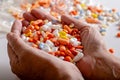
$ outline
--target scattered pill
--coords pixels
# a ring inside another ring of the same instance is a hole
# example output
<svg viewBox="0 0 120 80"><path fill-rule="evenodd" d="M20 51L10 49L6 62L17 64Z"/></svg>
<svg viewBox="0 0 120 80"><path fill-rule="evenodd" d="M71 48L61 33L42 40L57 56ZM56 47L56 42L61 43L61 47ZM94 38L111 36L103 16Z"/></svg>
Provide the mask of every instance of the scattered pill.
<svg viewBox="0 0 120 80"><path fill-rule="evenodd" d="M115 50L112 48L110 48L109 51L111 54L115 53Z"/></svg>

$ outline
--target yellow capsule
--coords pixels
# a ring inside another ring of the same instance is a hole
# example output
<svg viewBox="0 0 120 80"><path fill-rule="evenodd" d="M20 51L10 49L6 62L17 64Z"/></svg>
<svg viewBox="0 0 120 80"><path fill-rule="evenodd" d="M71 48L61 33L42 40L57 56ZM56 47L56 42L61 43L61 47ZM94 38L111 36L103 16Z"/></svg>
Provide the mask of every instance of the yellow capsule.
<svg viewBox="0 0 120 80"><path fill-rule="evenodd" d="M61 38L65 39L69 39L68 38L67 36L61 36Z"/></svg>
<svg viewBox="0 0 120 80"><path fill-rule="evenodd" d="M101 35L104 36L106 35L106 32L101 32Z"/></svg>
<svg viewBox="0 0 120 80"><path fill-rule="evenodd" d="M27 37L29 37L33 35L31 34L33 33L29 32L24 35Z"/></svg>
<svg viewBox="0 0 120 80"><path fill-rule="evenodd" d="M35 21L30 21L30 24L33 24L34 22Z"/></svg>
<svg viewBox="0 0 120 80"><path fill-rule="evenodd" d="M86 4L82 3L83 4L80 4L83 9L87 9L87 8Z"/></svg>
<svg viewBox="0 0 120 80"><path fill-rule="evenodd" d="M98 18L98 15L94 13L92 13L92 17L94 18Z"/></svg>
<svg viewBox="0 0 120 80"><path fill-rule="evenodd" d="M62 31L61 31L58 33L62 36L66 36L68 34L66 32Z"/></svg>
<svg viewBox="0 0 120 80"><path fill-rule="evenodd" d="M66 39L67 37L67 33L63 31L61 31L60 33L59 31L60 38L62 38Z"/></svg>
<svg viewBox="0 0 120 80"><path fill-rule="evenodd" d="M103 28L107 28L108 26L104 24L102 26Z"/></svg>
<svg viewBox="0 0 120 80"><path fill-rule="evenodd" d="M40 42L43 42L44 40L44 38L42 36L40 39Z"/></svg>

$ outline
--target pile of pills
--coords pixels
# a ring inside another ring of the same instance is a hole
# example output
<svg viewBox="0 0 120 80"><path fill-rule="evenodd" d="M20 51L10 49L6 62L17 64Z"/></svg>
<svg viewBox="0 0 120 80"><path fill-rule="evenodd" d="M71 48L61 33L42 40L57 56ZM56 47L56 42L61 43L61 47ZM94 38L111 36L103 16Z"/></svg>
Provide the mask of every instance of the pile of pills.
<svg viewBox="0 0 120 80"><path fill-rule="evenodd" d="M92 26L100 24L101 25L97 27L100 27L100 32L103 36L104 35L106 34L106 30L109 25L114 22L118 22L120 19L120 12L116 12L118 11L115 9L108 9L103 6L98 4L98 5L91 4L92 0L37 0L32 3L28 3L24 4L21 5L21 8L26 11L30 11L35 8L41 7L41 9L42 9L48 13L49 13L53 16L57 18L59 20L61 20L61 14L65 14L64 13L68 14L77 19L79 20L83 19L82 20L90 25L92 25ZM14 12L16 13L12 14L15 15L13 16L19 19L23 19L24 18L20 17L19 13Z"/></svg>
<svg viewBox="0 0 120 80"><path fill-rule="evenodd" d="M118 11L115 9L107 9L103 7L105 6L99 5L93 5L89 4L90 0L70 0L69 1L68 0L69 6L66 11L68 11L68 15L69 14L73 17L77 19L81 19L80 20L82 19L89 24L102 24L98 27L100 27L100 33L103 35L105 35L106 30L107 26L108 26L112 23L114 22L118 22L120 19L120 12L116 12Z"/></svg>
<svg viewBox="0 0 120 80"><path fill-rule="evenodd" d="M24 41L25 41L32 46L45 51L63 60L71 62L76 62L83 57L83 52L82 54L83 47L81 44L79 32L79 30L75 28L73 24L70 25L60 24L61 23L55 24L54 25L52 21L44 20L35 20L37 21L32 21L29 26L25 27L23 27L23 32L21 36ZM75 18L79 20L82 20L89 25L94 26L92 27L96 26L100 28L100 33L103 35L105 35L107 27L114 22L116 22L120 21L120 13L115 9L108 9L101 5L97 5L91 4L91 0L37 0L32 3L30 3L22 4L21 7L23 11L31 11L32 9L40 7L42 9L47 13L51 14L53 16L59 21L61 20L61 15L64 14L68 14ZM19 19L23 19L23 17L18 13L13 10L14 13L13 14L14 17ZM118 32L116 36L119 37L120 37L120 33ZM112 53L114 53L113 49L108 50Z"/></svg>
<svg viewBox="0 0 120 80"><path fill-rule="evenodd" d="M56 21L53 21L43 20L39 19L40 20L32 21L31 20L30 26L29 24L26 28L24 25L22 32L22 35L21 36L24 41L30 45L34 47L42 50L63 60L70 62L73 62L74 63L81 59L83 56L82 49L83 51L83 46L81 45L81 41L80 34L79 30L75 28L73 24L69 25L62 24L58 23L56 24L52 23Z"/></svg>

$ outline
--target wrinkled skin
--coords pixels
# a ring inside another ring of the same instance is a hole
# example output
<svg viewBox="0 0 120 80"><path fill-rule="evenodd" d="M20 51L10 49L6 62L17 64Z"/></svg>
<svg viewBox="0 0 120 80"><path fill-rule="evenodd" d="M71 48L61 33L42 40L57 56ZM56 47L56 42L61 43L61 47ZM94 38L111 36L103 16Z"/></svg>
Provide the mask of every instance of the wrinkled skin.
<svg viewBox="0 0 120 80"><path fill-rule="evenodd" d="M64 61L61 60L43 51L32 47L26 44L20 37L22 28L22 24L21 21L16 20L13 25L10 34L9 32L7 36L8 42L8 56L9 54L11 68L13 72L14 73L22 80L84 80L79 70L74 64ZM35 15L38 13L33 13L37 10L33 10L32 13L25 13L24 16L26 20L23 21L23 25L28 25L30 20L35 20L36 18L31 15ZM39 12L38 16L36 17L43 19L47 19L52 20L53 16L52 18L49 14L44 14L43 12Z"/></svg>
<svg viewBox="0 0 120 80"><path fill-rule="evenodd" d="M117 64L118 65L119 65L120 62L117 61L119 61L119 59L112 55L108 52L104 41L103 40L103 39L99 31L99 25L98 23L98 27L90 26L88 24L84 23L81 21L79 21L67 15L63 15L62 17L62 21L68 24L73 23L75 24L76 28L78 28L79 29L81 33L80 33L82 41L82 45L84 46L84 51L83 49L84 57L80 60L78 61L76 65L79 69L83 75L85 79L86 80L118 80L120 79L116 78L113 71L114 71L113 66L114 68L113 64L116 64L115 62L118 62ZM118 71L120 70L118 66L116 67L117 69L118 67Z"/></svg>
<svg viewBox="0 0 120 80"><path fill-rule="evenodd" d="M78 80L80 79L81 80L83 79L80 73L81 72L86 80L119 80L120 78L120 77L113 74L114 69L112 68L114 67L116 68L116 72L119 72L120 69L118 68L120 67L118 63L119 59L117 59L107 51L107 49L101 35L100 34L98 30L94 27L90 26L67 15L63 15L62 18L62 22L69 24L74 23L77 29L78 28L79 29L81 33L80 32L82 43L82 44L84 47L83 54L84 52L84 57L76 63L77 69L75 66L70 63L59 60L53 56L49 55L48 54L44 52L33 48L27 45L23 42L20 37L21 27L19 22L19 28L18 26L18 22L16 26L14 24L13 26L12 33L9 33L8 36L8 40L9 44L8 47L8 51L11 63L11 67L13 72L20 77L20 78L25 79L33 78L33 75L39 77L39 79L46 80L63 80L61 79L57 79L61 77L57 76L62 74L61 73L67 74L70 73L72 73L68 75L77 75L72 77L80 76L80 78ZM49 15L38 9L34 9L31 13L25 13L24 16L25 20L23 21L23 25L26 26L29 24L29 21L38 19L38 18L51 20L55 20L55 18ZM67 79L70 80L76 80L78 79L73 78L75 79ZM47 74L48 79L44 78ZM49 70L52 70L52 72L49 72ZM14 44L12 43L13 41L14 43ZM73 71L70 70L73 69ZM64 80L66 79L64 78L63 78ZM42 65L45 64L47 65ZM44 74L42 73L45 72ZM55 78L52 77L54 76ZM49 69L48 67L49 65ZM79 72L78 70L79 68Z"/></svg>

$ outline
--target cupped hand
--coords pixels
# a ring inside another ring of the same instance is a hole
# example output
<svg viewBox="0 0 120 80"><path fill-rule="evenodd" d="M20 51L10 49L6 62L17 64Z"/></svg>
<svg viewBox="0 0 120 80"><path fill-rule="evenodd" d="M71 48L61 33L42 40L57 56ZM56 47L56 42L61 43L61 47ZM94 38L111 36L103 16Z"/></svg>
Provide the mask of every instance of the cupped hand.
<svg viewBox="0 0 120 80"><path fill-rule="evenodd" d="M113 75L110 68L106 66L110 65L108 64L107 63L105 59L110 57L111 59L111 56L107 50L105 43L102 36L101 35L98 29L99 28L97 28L93 26L91 26L86 23L73 18L68 15L63 15L62 18L62 22L66 22L64 23L69 24L73 23L76 27L77 28L79 29L81 33L80 32L82 43L82 44L84 47L83 54L84 52L84 57L80 60L78 61L76 65L79 69L85 78L89 80L104 80L108 79L110 80L110 76L112 76Z"/></svg>
<svg viewBox="0 0 120 80"><path fill-rule="evenodd" d="M15 73L20 79L25 80L83 80L83 78L80 72L77 67L73 64L65 61L63 61L41 50L34 48L28 45L21 39L20 34L21 36L22 25L27 25L29 24L29 21L38 19L39 18L44 19L53 20L54 18L48 14L45 13L40 10L36 9L35 9L30 13L25 13L24 15L25 19L22 24L21 21L16 20L13 25L10 34L9 32L7 36L8 42L8 53L10 61L11 68L14 74Z"/></svg>

